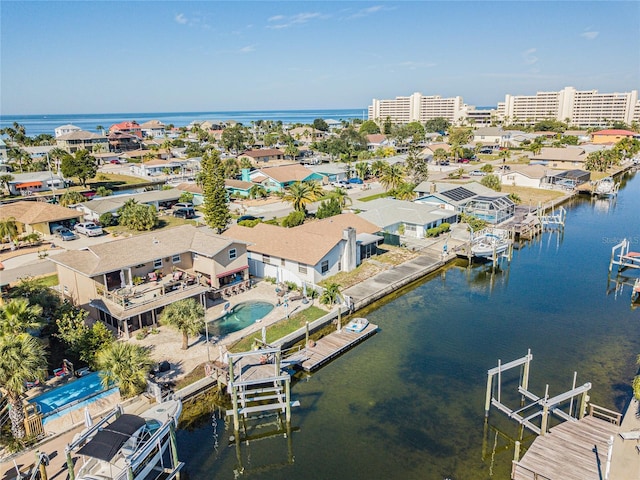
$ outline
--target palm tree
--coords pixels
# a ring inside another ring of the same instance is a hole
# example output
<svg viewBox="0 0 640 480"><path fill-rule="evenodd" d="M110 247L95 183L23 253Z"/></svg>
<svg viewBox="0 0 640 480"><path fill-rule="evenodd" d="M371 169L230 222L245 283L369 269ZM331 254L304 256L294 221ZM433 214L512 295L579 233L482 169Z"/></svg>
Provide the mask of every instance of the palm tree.
<svg viewBox="0 0 640 480"><path fill-rule="evenodd" d="M308 181L309 186L314 197L314 201L318 200L320 198L324 197L326 193L321 183L317 181Z"/></svg>
<svg viewBox="0 0 640 480"><path fill-rule="evenodd" d="M42 317L43 308L39 305L30 305L29 300L25 298L14 298L4 305L0 306L0 335L17 335L25 332L29 329L34 329L38 328L44 324L44 320Z"/></svg>
<svg viewBox="0 0 640 480"><path fill-rule="evenodd" d="M160 323L172 326L181 332L183 336L182 349L185 350L188 348L188 339L189 335L196 335L200 333L204 325L204 318L205 314L204 307L193 298L190 298L177 301L169 305L164 309L160 318Z"/></svg>
<svg viewBox="0 0 640 480"><path fill-rule="evenodd" d="M416 195L414 190L416 185L413 183L402 182L394 191L394 195L396 199L401 200L405 200L409 201L414 199Z"/></svg>
<svg viewBox="0 0 640 480"><path fill-rule="evenodd" d="M385 161L381 160L377 160L371 163L371 173L374 177L378 177L384 170L385 169L387 164Z"/></svg>
<svg viewBox="0 0 640 480"><path fill-rule="evenodd" d="M64 207L80 203L86 200L84 196L80 192L76 191L68 191L60 196L59 201L60 205Z"/></svg>
<svg viewBox="0 0 640 480"><path fill-rule="evenodd" d="M3 243L5 238L8 238L9 242L11 242L17 238L18 234L18 229L16 219L13 217L6 218L0 219L0 243Z"/></svg>
<svg viewBox="0 0 640 480"><path fill-rule="evenodd" d="M292 161L295 161L296 157L300 155L300 151L293 143L289 143L285 149L284 154L289 157L290 157Z"/></svg>
<svg viewBox="0 0 640 480"><path fill-rule="evenodd" d="M267 190L261 185L254 185L250 188L249 193L249 198L255 199L258 198L262 198L268 196Z"/></svg>
<svg viewBox="0 0 640 480"><path fill-rule="evenodd" d="M26 391L26 382L30 381L43 380L45 375L47 365L44 346L35 338L28 334L23 333L16 335L5 335L0 337L0 385L6 392L6 396L10 406L9 415L11 422L11 430L14 438L21 439L26 436L25 425L25 414L21 397Z"/></svg>
<svg viewBox="0 0 640 480"><path fill-rule="evenodd" d="M498 157L502 159L503 163L505 163L507 159L509 159L511 155L511 152L507 149L503 150L500 150L498 154Z"/></svg>
<svg viewBox="0 0 640 480"><path fill-rule="evenodd" d="M316 197L309 183L305 182L295 182L289 186L283 198L284 201L291 203L295 211L306 212L306 205L316 200Z"/></svg>
<svg viewBox="0 0 640 480"><path fill-rule="evenodd" d="M397 189L399 185L403 182L404 178L404 171L402 167L397 164L392 165L387 165L385 169L384 169L380 178L380 183L382 184L386 191L391 190Z"/></svg>
<svg viewBox="0 0 640 480"><path fill-rule="evenodd" d="M332 191L330 192L330 196L337 200L341 208L344 208L347 204L351 204L352 200L345 189L337 187Z"/></svg>
<svg viewBox="0 0 640 480"><path fill-rule="evenodd" d="M4 174L0 175L0 184L4 186L5 189L7 194L10 194L9 186L9 182L10 182L15 178L10 174Z"/></svg>
<svg viewBox="0 0 640 480"><path fill-rule="evenodd" d="M96 356L96 363L101 373L100 373L102 384L106 387L115 383L119 388L122 397L127 398L132 397L142 392L146 387L146 380L148 373L151 369L152 363L149 350L138 345L122 342L113 342L98 352Z"/></svg>
<svg viewBox="0 0 640 480"><path fill-rule="evenodd" d="M356 163L355 168L357 174L360 179L364 180L367 178L369 170L369 164L366 162L360 162Z"/></svg>
<svg viewBox="0 0 640 480"><path fill-rule="evenodd" d="M336 283L328 283L325 287L323 292L320 297L320 303L327 305L334 305L340 298L341 293L340 289L341 285Z"/></svg>

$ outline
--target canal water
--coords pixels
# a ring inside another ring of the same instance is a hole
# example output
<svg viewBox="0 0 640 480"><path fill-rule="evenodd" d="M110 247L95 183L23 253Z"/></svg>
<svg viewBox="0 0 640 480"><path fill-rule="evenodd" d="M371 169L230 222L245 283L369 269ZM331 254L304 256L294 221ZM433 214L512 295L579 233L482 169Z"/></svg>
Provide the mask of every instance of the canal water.
<svg viewBox="0 0 640 480"><path fill-rule="evenodd" d="M529 348L533 353L529 389L543 397L547 383L551 396L570 390L575 370L578 384L592 382L591 402L620 412L631 397L630 383L637 370L635 360L640 351L640 310L631 309L631 286L618 291L607 275L612 246L624 238L631 239L633 250L640 250L640 175L626 175L617 200L574 199L569 205L565 232L548 233L515 251L511 264L492 274L488 265L454 265L368 309L363 315L381 328L376 335L312 375L301 375L291 392L301 405L293 410L292 435L268 437L269 426L263 427L264 438L237 445L229 442L233 423L214 415L207 424L193 431L179 431L179 452L191 479L231 479L241 477L255 479L426 479L441 480L508 479L513 455L513 441L520 433L516 423L493 409L485 425L484 404L488 368L524 356ZM516 369L503 377L503 400L515 399L520 370ZM525 430L522 441L531 443L533 436Z"/></svg>

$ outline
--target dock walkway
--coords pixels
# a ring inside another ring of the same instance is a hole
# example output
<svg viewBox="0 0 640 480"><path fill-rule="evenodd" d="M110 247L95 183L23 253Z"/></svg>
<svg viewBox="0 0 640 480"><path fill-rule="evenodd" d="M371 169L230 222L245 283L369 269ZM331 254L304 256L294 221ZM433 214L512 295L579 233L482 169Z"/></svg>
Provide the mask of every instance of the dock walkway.
<svg viewBox="0 0 640 480"><path fill-rule="evenodd" d="M332 333L318 340L313 347L308 347L295 354L290 357L287 357L287 361L295 360L299 360L303 369L308 372L314 371L334 358L340 355L358 343L368 338L377 332L378 326L370 323L362 332L356 333L349 332L343 329Z"/></svg>

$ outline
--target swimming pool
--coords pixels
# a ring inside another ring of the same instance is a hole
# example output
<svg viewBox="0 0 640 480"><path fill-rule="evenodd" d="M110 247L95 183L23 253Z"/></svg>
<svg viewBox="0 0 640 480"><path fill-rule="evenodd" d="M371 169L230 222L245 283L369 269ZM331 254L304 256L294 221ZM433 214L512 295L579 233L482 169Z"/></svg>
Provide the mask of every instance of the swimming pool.
<svg viewBox="0 0 640 480"><path fill-rule="evenodd" d="M42 414L46 415L52 412L61 410L68 405L77 403L88 398L109 390L104 388L101 383L101 379L98 372L94 372L46 392L32 399L31 402L38 405Z"/></svg>
<svg viewBox="0 0 640 480"><path fill-rule="evenodd" d="M274 309L274 305L270 303L262 301L250 302L241 303L235 306L232 311L221 318L209 323L209 334L214 335L221 336L246 328L262 318Z"/></svg>

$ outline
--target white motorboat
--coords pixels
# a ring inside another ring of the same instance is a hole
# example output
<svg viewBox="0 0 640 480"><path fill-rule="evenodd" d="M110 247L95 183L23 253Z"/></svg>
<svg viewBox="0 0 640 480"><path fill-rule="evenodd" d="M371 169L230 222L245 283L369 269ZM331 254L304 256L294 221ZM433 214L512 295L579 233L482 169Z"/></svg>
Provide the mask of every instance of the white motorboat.
<svg viewBox="0 0 640 480"><path fill-rule="evenodd" d="M353 333L359 333L363 331L369 324L368 320L364 318L359 317L351 320L344 328L347 331Z"/></svg>
<svg viewBox="0 0 640 480"><path fill-rule="evenodd" d="M509 248L509 242L508 238L498 235L488 233L474 240L471 246L472 255L476 257L490 257L494 255L498 255L503 253Z"/></svg>
<svg viewBox="0 0 640 480"><path fill-rule="evenodd" d="M616 184L612 177L606 177L597 182L595 189L595 195L605 196L614 195L617 190Z"/></svg>
<svg viewBox="0 0 640 480"><path fill-rule="evenodd" d="M163 478L172 478L182 466L176 459L162 460L171 440L171 428L176 426L183 407L180 400L168 400L153 406L140 415L124 414L113 414L107 417L111 421L98 423L94 428L89 429L84 436L76 440L67 450L76 445L83 445L76 453L82 458L79 472L70 478L80 480L140 480L157 477L164 473Z"/></svg>

